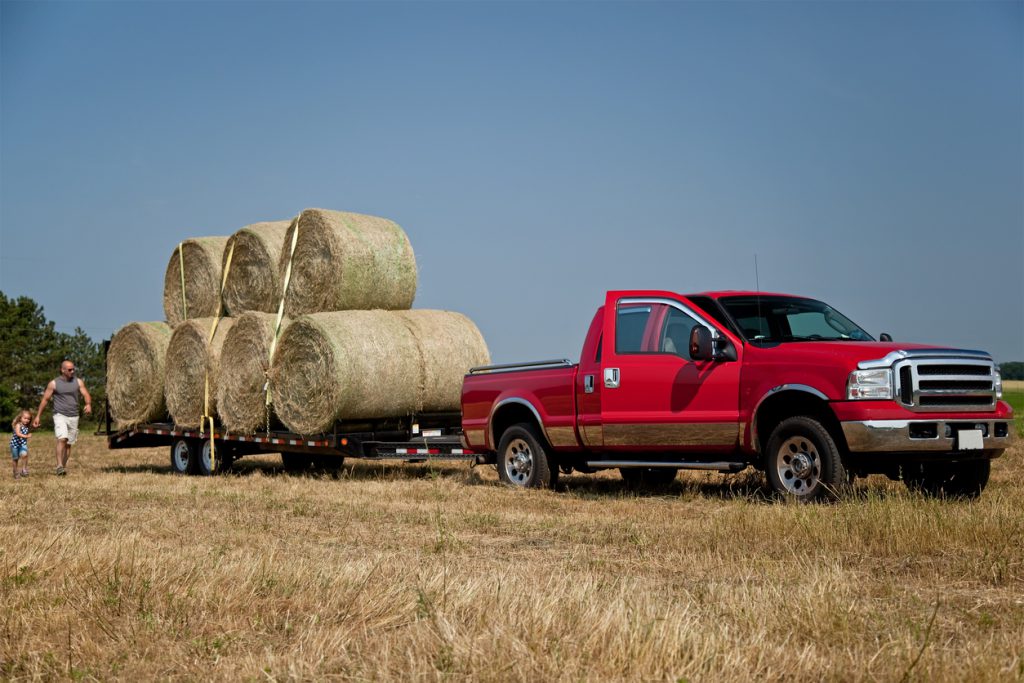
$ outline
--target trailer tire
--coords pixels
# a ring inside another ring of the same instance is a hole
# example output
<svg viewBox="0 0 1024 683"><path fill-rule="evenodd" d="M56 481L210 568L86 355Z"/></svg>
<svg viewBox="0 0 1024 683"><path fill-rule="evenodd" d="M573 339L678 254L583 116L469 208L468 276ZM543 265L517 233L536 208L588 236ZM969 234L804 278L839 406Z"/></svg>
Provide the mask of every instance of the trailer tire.
<svg viewBox="0 0 1024 683"><path fill-rule="evenodd" d="M197 446L195 441L191 439L180 438L173 441L170 447L170 460L172 471L177 474L184 475L194 474L195 470L197 457L196 454Z"/></svg>
<svg viewBox="0 0 1024 683"><path fill-rule="evenodd" d="M942 497L974 499L980 496L989 481L991 462L987 459L945 463L941 462L915 463L902 466L901 471L905 485L912 491L917 491L929 497Z"/></svg>
<svg viewBox="0 0 1024 683"><path fill-rule="evenodd" d="M619 471L622 478L628 488L640 490L660 490L668 488L676 478L679 470L671 468L620 468Z"/></svg>
<svg viewBox="0 0 1024 683"><path fill-rule="evenodd" d="M215 467L211 467L211 439L203 439L197 449L197 456L195 460L195 472L201 476L210 476L214 474L221 474L231 466L232 457L229 448L222 443L219 445L215 445L214 457L215 463Z"/></svg>
<svg viewBox="0 0 1024 683"><path fill-rule="evenodd" d="M307 472L311 467L313 460L313 456L304 453L282 452L281 455L283 467L290 474L301 474Z"/></svg>
<svg viewBox="0 0 1024 683"><path fill-rule="evenodd" d="M497 454L497 467L500 481L509 486L520 488L555 488L558 480L559 469L551 460L543 441L532 424L526 423L519 423L508 428L501 436Z"/></svg>
<svg viewBox="0 0 1024 683"><path fill-rule="evenodd" d="M773 490L781 496L803 502L808 502L824 498L836 498L851 485L841 457L841 454L828 430L816 419L805 416L794 416L784 420L777 425L769 438L765 455L766 474Z"/></svg>
<svg viewBox="0 0 1024 683"><path fill-rule="evenodd" d="M339 455L311 455L311 464L314 469L323 472L335 474L341 470L344 464L344 457Z"/></svg>

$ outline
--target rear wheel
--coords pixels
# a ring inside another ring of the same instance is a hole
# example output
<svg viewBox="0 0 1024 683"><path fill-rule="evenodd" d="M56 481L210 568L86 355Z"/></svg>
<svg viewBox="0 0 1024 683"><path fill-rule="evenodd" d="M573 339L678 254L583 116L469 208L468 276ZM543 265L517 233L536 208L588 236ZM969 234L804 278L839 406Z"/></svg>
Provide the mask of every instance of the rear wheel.
<svg viewBox="0 0 1024 683"><path fill-rule="evenodd" d="M915 463L903 466L901 470L905 484L910 489L932 497L943 497L978 498L989 481L991 463L988 459L957 462Z"/></svg>
<svg viewBox="0 0 1024 683"><path fill-rule="evenodd" d="M232 461L232 457L229 449L222 444L218 445L214 443L211 447L211 439L204 439L201 444L196 462L196 473L202 476L208 476L221 473L230 467Z"/></svg>
<svg viewBox="0 0 1024 683"><path fill-rule="evenodd" d="M678 470L671 468L620 468L620 475L628 487L638 489L663 489L668 487L676 478Z"/></svg>
<svg viewBox="0 0 1024 683"><path fill-rule="evenodd" d="M170 459L172 471L178 474L190 474L195 471L196 451L196 442L192 440L182 438L174 441L171 446L170 451Z"/></svg>
<svg viewBox="0 0 1024 683"><path fill-rule="evenodd" d="M500 480L507 485L522 488L554 488L557 484L559 470L551 461L542 441L532 424L521 423L508 428L503 434L499 444L497 456L497 467Z"/></svg>
<svg viewBox="0 0 1024 683"><path fill-rule="evenodd" d="M815 419L803 416L795 416L782 421L774 430L768 442L766 453L766 472L770 483L775 492L785 497L801 501L810 501L825 497L836 497L838 493L849 486L849 480L838 449L826 428Z"/></svg>

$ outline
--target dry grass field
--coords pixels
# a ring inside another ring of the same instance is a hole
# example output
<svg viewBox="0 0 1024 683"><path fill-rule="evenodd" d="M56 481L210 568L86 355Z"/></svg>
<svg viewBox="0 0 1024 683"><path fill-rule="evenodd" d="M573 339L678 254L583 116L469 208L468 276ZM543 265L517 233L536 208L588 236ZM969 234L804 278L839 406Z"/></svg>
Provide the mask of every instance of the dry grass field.
<svg viewBox="0 0 1024 683"><path fill-rule="evenodd" d="M884 478L859 481L855 495L839 503L802 506L770 501L759 477L683 474L666 494L633 494L612 474L568 477L560 492L522 492L499 487L492 467L356 464L333 476L286 476L275 457L241 460L232 473L212 479L171 475L167 450L108 451L102 438L87 436L76 449L66 479L52 475L52 437L41 431L33 440L32 477L15 482L6 468L0 488L0 679L341 680L786 680L979 681L1024 679L1024 445L997 461L990 486L978 502L927 500Z"/></svg>

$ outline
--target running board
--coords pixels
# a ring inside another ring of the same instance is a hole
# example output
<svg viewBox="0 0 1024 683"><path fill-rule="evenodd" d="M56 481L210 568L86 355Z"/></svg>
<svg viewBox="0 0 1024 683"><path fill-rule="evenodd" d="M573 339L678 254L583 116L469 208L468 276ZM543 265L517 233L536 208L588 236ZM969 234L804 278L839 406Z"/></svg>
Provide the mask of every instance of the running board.
<svg viewBox="0 0 1024 683"><path fill-rule="evenodd" d="M600 460L602 461L587 461L587 466L594 469L629 468L660 468L721 471L722 472L737 472L746 468L748 463L731 461L706 462L686 461L673 462L665 461L640 461L636 460L616 461Z"/></svg>

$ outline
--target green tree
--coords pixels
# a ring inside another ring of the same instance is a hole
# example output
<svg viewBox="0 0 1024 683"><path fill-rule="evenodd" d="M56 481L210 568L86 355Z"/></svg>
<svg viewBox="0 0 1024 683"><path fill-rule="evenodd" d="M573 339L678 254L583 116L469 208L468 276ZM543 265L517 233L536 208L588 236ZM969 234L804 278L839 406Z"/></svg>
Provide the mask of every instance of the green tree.
<svg viewBox="0 0 1024 683"><path fill-rule="evenodd" d="M101 410L105 380L104 363L101 345L94 342L78 327L72 335L57 331L53 322L47 320L42 307L29 297L10 298L0 291L0 427L8 429L16 411L24 407L35 412L46 384L58 374L61 361L71 358L93 396L96 412Z"/></svg>
<svg viewBox="0 0 1024 683"><path fill-rule="evenodd" d="M1000 371L1003 379L1014 380L1024 380L1024 362L1017 361L1015 362L1007 362L1000 364Z"/></svg>

